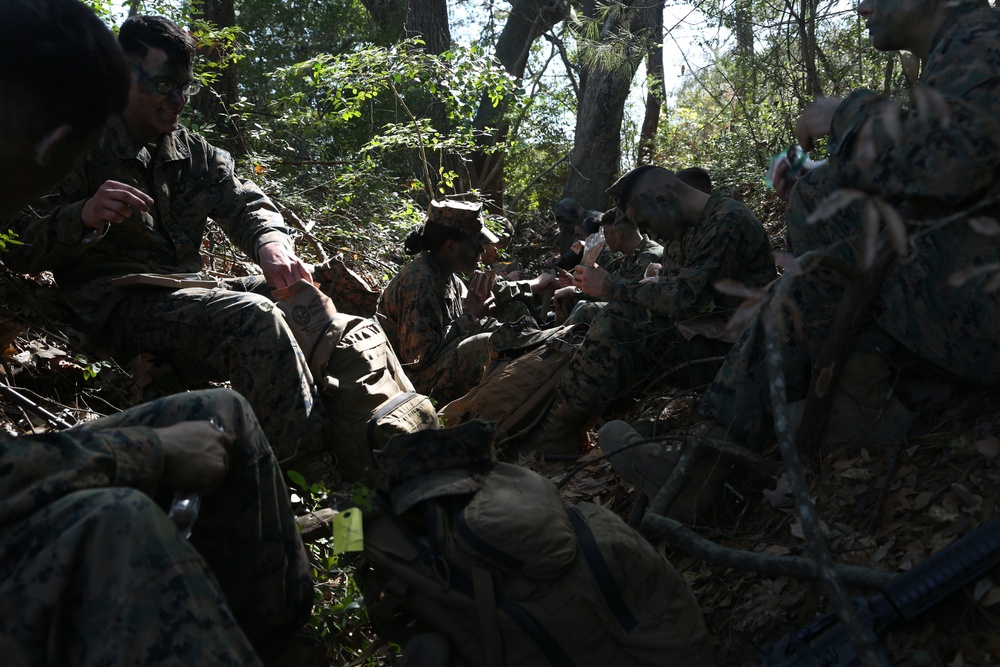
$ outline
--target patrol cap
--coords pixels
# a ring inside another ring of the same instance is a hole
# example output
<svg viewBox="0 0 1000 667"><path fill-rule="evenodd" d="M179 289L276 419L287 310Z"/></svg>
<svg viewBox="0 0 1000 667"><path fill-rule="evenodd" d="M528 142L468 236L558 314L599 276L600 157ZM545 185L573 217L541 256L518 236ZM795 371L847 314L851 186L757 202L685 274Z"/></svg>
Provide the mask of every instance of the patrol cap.
<svg viewBox="0 0 1000 667"><path fill-rule="evenodd" d="M500 239L485 227L481 216L482 204L477 202L457 201L445 201L433 200L427 214L427 222L457 229L462 232L469 241L483 245L496 244Z"/></svg>
<svg viewBox="0 0 1000 667"><path fill-rule="evenodd" d="M445 429L430 429L393 436L383 448L374 452L375 461L387 477L394 512L403 513L421 501L437 497L473 493L479 490L486 475L496 464L492 446L497 432L496 423L480 420L471 421Z"/></svg>

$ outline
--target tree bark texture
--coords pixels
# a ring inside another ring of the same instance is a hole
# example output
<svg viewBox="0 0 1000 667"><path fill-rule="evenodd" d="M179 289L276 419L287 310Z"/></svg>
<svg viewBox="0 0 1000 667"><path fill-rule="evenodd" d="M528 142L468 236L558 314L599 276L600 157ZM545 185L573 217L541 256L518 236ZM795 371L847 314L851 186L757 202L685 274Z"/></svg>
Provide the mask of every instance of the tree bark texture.
<svg viewBox="0 0 1000 667"><path fill-rule="evenodd" d="M188 102L192 108L202 114L206 121L215 123L224 139L221 143L230 152L237 155L242 154L242 144L236 140L240 130L229 115L230 104L238 99L237 74L236 64L232 64L223 69L216 80ZM204 0L202 7L202 15L205 20L220 28L232 27L236 24L234 0ZM204 50L203 54L206 59L216 62L222 61L226 55L221 45L213 45Z"/></svg>
<svg viewBox="0 0 1000 667"><path fill-rule="evenodd" d="M605 210L608 205L607 189L619 175L621 160L621 131L625 105L639 61L635 59L624 65L610 69L598 66L590 69L585 77L581 77L581 94L578 106L575 140L564 196L572 198L589 210ZM624 15L633 34L645 29L653 31L658 23L662 25L663 0L636 0Z"/></svg>

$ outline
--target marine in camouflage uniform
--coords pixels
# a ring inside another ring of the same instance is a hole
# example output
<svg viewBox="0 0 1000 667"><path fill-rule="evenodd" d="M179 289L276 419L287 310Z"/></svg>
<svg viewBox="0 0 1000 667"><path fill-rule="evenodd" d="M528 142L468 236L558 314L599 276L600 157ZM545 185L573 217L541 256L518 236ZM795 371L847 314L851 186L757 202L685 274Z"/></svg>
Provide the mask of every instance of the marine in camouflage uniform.
<svg viewBox="0 0 1000 667"><path fill-rule="evenodd" d="M814 224L805 223L809 214L836 188L854 188L876 194L895 207L910 225L907 257L894 257L855 344L855 350L920 361L917 368L992 386L1000 382L1000 292L987 289L997 272L987 270L957 285L949 279L962 272L1000 262L1000 237L980 232L969 221L997 208L996 201L974 212L971 208L1000 195L1000 12L974 0L957 5L933 35L918 84L940 94L940 103L900 112L897 136L881 116L886 99L867 90L856 91L837 106L830 125L829 164L800 178L791 194L787 237L793 254L822 249L855 266L860 265L862 208L860 202ZM728 428L730 437L757 448L773 434L762 327L756 320L733 350L703 399L701 410L713 423ZM783 354L789 402L806 397L811 363L823 342L844 289L844 279L834 271L819 270L798 278L794 294L807 335L805 343L789 342ZM958 217L937 229L932 222L953 215ZM868 147L873 151L873 159L863 158ZM930 12L929 6L909 11Z"/></svg>
<svg viewBox="0 0 1000 667"><path fill-rule="evenodd" d="M750 286L763 286L776 276L767 235L755 215L743 205L719 194L705 195L678 181L671 172L657 167L644 167L622 178L622 214L626 213L640 229L653 228L661 238L678 243L677 264L665 265L658 281L642 283L595 271L595 280L601 280L602 296L612 302L598 314L557 388L557 400L540 440L539 451L573 456L577 429L599 414L613 398L652 382L687 387L710 381L719 364L702 360L725 354L731 343L719 332L739 300L720 294L713 286L718 280L733 279ZM591 292L584 281L582 290Z"/></svg>
<svg viewBox="0 0 1000 667"><path fill-rule="evenodd" d="M645 276L646 269L650 263L662 263L664 248L643 233L634 252L627 254L623 253L611 260L605 268L609 273L626 281L637 282ZM603 301L580 300L575 306L564 324L569 325L585 322L590 323L609 302Z"/></svg>
<svg viewBox="0 0 1000 667"><path fill-rule="evenodd" d="M303 451L322 449L323 409L304 358L282 316L265 293L264 281L260 277L225 281L219 289L132 287L114 287L109 283L116 277L133 273L196 273L205 269L200 252L210 216L242 251L255 260L262 246L279 243L292 253L292 243L272 202L252 183L236 177L232 157L181 126L163 135L155 146L143 145L133 138L120 115L111 119L101 144L48 196L9 224L24 245L9 246L3 261L16 271L29 272L52 269L67 305L86 325L96 341L111 345L118 354L152 353L190 383L227 380L251 402L279 459L285 460ZM134 210L121 224L107 224L102 232L89 230L82 222L82 208L106 181L117 181L141 190L154 200L148 212Z"/></svg>
<svg viewBox="0 0 1000 667"><path fill-rule="evenodd" d="M8 665L257 665L281 651L291 636L308 620L313 596L310 569L290 506L281 472L248 403L235 392L220 389L175 395L58 433L12 438L0 435L0 562L0 651ZM165 452L155 428L214 418L235 439L229 450L228 470L220 487L203 495L201 510L187 542L164 511L176 489L163 487Z"/></svg>
<svg viewBox="0 0 1000 667"><path fill-rule="evenodd" d="M663 372L688 361L696 361L725 353L731 345L728 341L691 332L686 335L677 325L683 323L696 330L708 331L708 325L723 323L738 304L738 300L721 294L713 286L717 281L728 278L753 286L762 286L774 278L775 270L767 237L757 218L744 205L715 193L710 197L696 225L690 227L679 241L679 263L664 266L658 282L643 283L608 274L604 280L604 293L610 303L594 320L586 338L570 365L566 377L559 385L558 392L570 405L597 415L612 398L628 389L656 379L680 386L691 386L710 378L715 367L710 363L696 363L666 378L658 378Z"/></svg>
<svg viewBox="0 0 1000 667"><path fill-rule="evenodd" d="M419 255L403 267L385 288L377 306L376 316L405 371L417 391L429 396L441 406L463 395L478 382L490 358L489 335L500 325L493 317L478 317L466 309L469 291L456 273L474 271L484 245L498 240L482 224L480 217L481 206L460 202L432 202L425 225L407 237L406 252Z"/></svg>

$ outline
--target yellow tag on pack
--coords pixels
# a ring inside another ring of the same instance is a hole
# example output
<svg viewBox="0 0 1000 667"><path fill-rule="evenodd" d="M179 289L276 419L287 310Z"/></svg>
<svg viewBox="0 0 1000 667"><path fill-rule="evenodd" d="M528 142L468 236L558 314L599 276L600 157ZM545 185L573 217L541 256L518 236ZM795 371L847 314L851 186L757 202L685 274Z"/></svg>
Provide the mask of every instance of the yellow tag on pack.
<svg viewBox="0 0 1000 667"><path fill-rule="evenodd" d="M347 552L355 552L362 551L364 547L362 512L359 508L355 507L338 513L333 519L333 554L341 554Z"/></svg>

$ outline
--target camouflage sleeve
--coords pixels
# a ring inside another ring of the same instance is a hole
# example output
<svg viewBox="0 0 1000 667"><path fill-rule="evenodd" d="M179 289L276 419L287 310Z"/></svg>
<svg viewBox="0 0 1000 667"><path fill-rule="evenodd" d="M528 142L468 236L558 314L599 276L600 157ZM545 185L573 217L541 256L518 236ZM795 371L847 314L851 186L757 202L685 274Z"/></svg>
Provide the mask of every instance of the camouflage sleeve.
<svg viewBox="0 0 1000 667"><path fill-rule="evenodd" d="M658 281L644 284L609 274L604 281L604 291L609 301L623 301L638 304L657 314L667 316L679 322L699 314L700 309L711 301L716 293L712 285L725 274L725 269L733 262L726 259L726 254L738 237L736 225L705 225L699 236L699 241L683 266L672 268L667 266Z"/></svg>
<svg viewBox="0 0 1000 667"><path fill-rule="evenodd" d="M17 244L8 244L7 251L3 255L3 262L15 271L31 273L56 267L83 254L101 234L84 227L81 215L83 207L90 195L84 168L79 166L51 192L35 204L22 210L8 222L4 231L9 230L17 235Z"/></svg>
<svg viewBox="0 0 1000 667"><path fill-rule="evenodd" d="M283 244L288 250L294 250L292 240L283 230L283 219L272 201L252 181L240 179L236 174L234 162L229 153L205 142L205 149L208 153L207 158L212 166L213 181L210 185L216 202L210 215L223 229L232 242L251 258L257 261L257 250L265 244L275 242Z"/></svg>
<svg viewBox="0 0 1000 667"><path fill-rule="evenodd" d="M997 19L984 14L989 20L978 17L960 21L935 47L925 65L918 88L929 90L930 94L916 92L914 108L898 112L898 122L894 120L895 103L866 90L856 91L840 105L833 120L829 148L833 178L842 186L877 192L890 199L929 199L946 206L954 206L990 188L1000 167L1000 40L997 35Z"/></svg>
<svg viewBox="0 0 1000 667"><path fill-rule="evenodd" d="M447 325L447 315L443 302L435 296L440 292L440 288L433 284L434 277L432 273L420 269L400 273L396 279L401 282L393 286L398 311L395 315L397 326L398 344L397 355L402 363L418 371L433 359L444 339ZM412 262L420 262L419 257Z"/></svg>
<svg viewBox="0 0 1000 667"><path fill-rule="evenodd" d="M164 454L158 437L152 429L143 427L130 427L112 430L75 430L36 436L0 437L0 521L0 525L7 525L49 504L56 499L78 490L113 486L130 487L152 494L162 476L164 464Z"/></svg>

